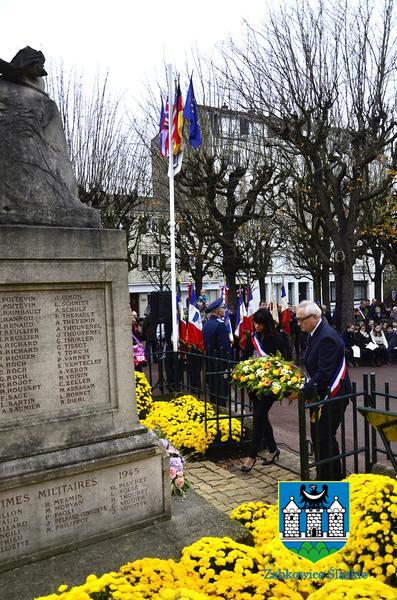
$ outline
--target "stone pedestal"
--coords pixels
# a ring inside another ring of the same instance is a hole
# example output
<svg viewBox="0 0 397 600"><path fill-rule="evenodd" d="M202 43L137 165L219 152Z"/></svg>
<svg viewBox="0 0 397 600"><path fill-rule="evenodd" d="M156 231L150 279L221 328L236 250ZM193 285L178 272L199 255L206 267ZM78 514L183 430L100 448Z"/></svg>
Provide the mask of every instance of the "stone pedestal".
<svg viewBox="0 0 397 600"><path fill-rule="evenodd" d="M134 398L133 367L128 299L125 236L123 232L107 230L13 226L0 226L0 569L5 569L122 531L142 526L169 515L169 485L166 461L153 436L138 423Z"/></svg>

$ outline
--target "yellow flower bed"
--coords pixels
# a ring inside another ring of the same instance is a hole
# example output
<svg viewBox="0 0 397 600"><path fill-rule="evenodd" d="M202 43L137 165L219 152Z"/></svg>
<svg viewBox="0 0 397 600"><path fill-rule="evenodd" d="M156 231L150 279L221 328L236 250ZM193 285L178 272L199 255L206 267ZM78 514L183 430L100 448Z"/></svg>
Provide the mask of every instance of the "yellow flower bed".
<svg viewBox="0 0 397 600"><path fill-rule="evenodd" d="M397 480L386 476L376 475L352 475L346 480L350 482L350 512L351 520L350 535L346 545L342 551L346 562L356 569L361 569L380 580L397 587Z"/></svg>
<svg viewBox="0 0 397 600"><path fill-rule="evenodd" d="M347 543L343 549L317 562L313 563L286 549L279 538L277 506L259 502L243 504L233 511L232 518L241 521L254 537L255 547L240 544L229 538L205 537L183 549L180 561L145 558L123 565L118 573L109 573L99 577L90 574L85 584L69 589L62 585L57 593L36 600L281 600L358 600L366 598L373 600L397 600L395 569L397 565L397 481L389 477L370 475L352 475L347 480L351 485L350 535ZM357 579L334 579L338 572L361 574L362 569L368 577ZM285 577L287 572L304 573L306 577ZM325 574L321 580L310 576L320 572ZM277 578L266 578L269 573L278 573Z"/></svg>
<svg viewBox="0 0 397 600"><path fill-rule="evenodd" d="M121 573L131 585L141 593L143 598L150 600L154 594L158 592L163 588L173 589L182 588L187 588L198 591L200 590L200 578L192 576L192 573L188 571L184 565L171 559L167 560L155 558L143 558L127 564L120 568Z"/></svg>
<svg viewBox="0 0 397 600"><path fill-rule="evenodd" d="M145 418L151 408L153 404L152 389L144 373L135 370L136 403L139 420Z"/></svg>
<svg viewBox="0 0 397 600"><path fill-rule="evenodd" d="M379 600L397 600L397 592L396 590L374 578L367 578L365 582L356 580L348 582L337 580L327 583L318 590L309 595L308 600L358 600L362 599Z"/></svg>
<svg viewBox="0 0 397 600"><path fill-rule="evenodd" d="M333 573L338 569L345 572L352 571L358 573L363 571L369 576L393 586L397 586L396 570L397 566L397 481L387 476L363 474L365 475L352 475L346 479L350 484L350 534L347 542L342 550L319 561L314 564L287 550L279 539L278 512L277 505L271 506L260 503L249 503L241 505L232 512L231 517L243 523L253 536L256 548L264 555L265 568L295 571L318 571L327 573L333 568ZM288 580L287 584L304 593L312 592L331 579L326 577L323 582L309 579L293 581ZM364 587L366 579L362 579L358 582Z"/></svg>
<svg viewBox="0 0 397 600"><path fill-rule="evenodd" d="M141 423L150 429L159 429L167 440L180 450L186 450L200 454L204 454L216 437L216 420L207 421L207 432L205 428L204 419L205 407L204 402L190 395L185 395L178 398L165 402L158 401L154 402L149 413ZM222 442L226 442L229 438L229 419L219 419L219 428ZM240 421L236 419L231 419L231 440L240 441L241 427ZM207 417L212 418L216 416L215 412L212 407L207 405Z"/></svg>

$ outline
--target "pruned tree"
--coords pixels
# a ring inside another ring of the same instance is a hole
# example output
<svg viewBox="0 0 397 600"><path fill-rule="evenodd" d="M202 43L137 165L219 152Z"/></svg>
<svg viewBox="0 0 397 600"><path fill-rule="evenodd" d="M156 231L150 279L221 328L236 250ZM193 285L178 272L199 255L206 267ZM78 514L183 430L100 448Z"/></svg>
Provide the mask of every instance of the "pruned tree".
<svg viewBox="0 0 397 600"><path fill-rule="evenodd" d="M124 229L127 237L129 268L134 268L137 264L139 237L142 221L140 213L145 203L145 198L151 194L150 158L135 128L128 122L122 104L121 98L114 98L110 92L108 73L103 78L98 75L92 87L81 74L73 70L66 74L63 65L52 67L47 83L47 90L56 102L60 111L81 201L101 211L102 224L104 227Z"/></svg>
<svg viewBox="0 0 397 600"><path fill-rule="evenodd" d="M380 14L365 0L351 6L341 0L326 6L320 1L315 8L307 0L301 0L295 4L270 12L262 31L257 31L248 26L244 45L231 44L225 51L225 71L230 85L240 97L239 103L252 111L257 119L261 119L275 139L283 145L283 153L288 152L292 163L299 157L307 173L310 195L316 199L317 209L323 220L324 234L332 243L334 260L322 257L326 265L334 270L336 285L336 308L337 326L341 329L351 319L353 310L353 266L361 251L357 244L360 234L360 219L365 205L376 198L381 198L391 186L390 168L394 168L397 160L395 141L397 137L394 82L396 66L396 37L393 28L393 0L385 0ZM377 178L372 177L373 166L380 154L388 156L388 161Z"/></svg>

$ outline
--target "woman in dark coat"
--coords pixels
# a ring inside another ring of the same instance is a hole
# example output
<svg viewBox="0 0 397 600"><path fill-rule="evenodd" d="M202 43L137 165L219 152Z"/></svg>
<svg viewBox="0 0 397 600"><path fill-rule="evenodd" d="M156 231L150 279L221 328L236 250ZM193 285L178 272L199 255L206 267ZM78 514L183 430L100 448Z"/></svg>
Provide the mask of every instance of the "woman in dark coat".
<svg viewBox="0 0 397 600"><path fill-rule="evenodd" d="M259 451L262 438L264 438L268 451L268 458L263 461L262 465L272 464L279 457L279 451L275 442L272 427L269 419L268 414L276 398L271 392L267 397L264 393L259 396L253 393L249 393L253 406L253 438L249 454L241 468L242 471L246 472L250 471L256 462L257 453ZM253 323L255 332L249 337L241 360L245 360L251 357L265 356L279 352L285 357L285 349L282 337L276 330L274 322L271 313L266 309L260 309L253 315Z"/></svg>

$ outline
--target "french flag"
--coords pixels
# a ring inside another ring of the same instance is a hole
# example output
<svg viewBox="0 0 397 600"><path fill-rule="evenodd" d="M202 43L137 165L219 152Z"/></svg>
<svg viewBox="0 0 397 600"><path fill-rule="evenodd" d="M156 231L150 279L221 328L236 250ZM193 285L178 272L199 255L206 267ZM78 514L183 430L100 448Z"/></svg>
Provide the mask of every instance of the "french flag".
<svg viewBox="0 0 397 600"><path fill-rule="evenodd" d="M200 313L197 307L195 287L193 283L190 292L190 296L188 317L187 340L188 344L196 348L201 351L204 351L204 342L202 328L201 318Z"/></svg>
<svg viewBox="0 0 397 600"><path fill-rule="evenodd" d="M238 304L236 318L235 336L241 340L243 336L244 319L246 318L246 310L241 289L238 292Z"/></svg>
<svg viewBox="0 0 397 600"><path fill-rule="evenodd" d="M289 310L284 283L281 289L281 306L280 325L284 332L290 335L290 323L291 319L290 308Z"/></svg>
<svg viewBox="0 0 397 600"><path fill-rule="evenodd" d="M177 308L177 315L179 327L179 338L180 342L186 344L187 342L187 324L184 319L183 312L183 308L181 295L181 291L179 281L177 284L177 294L176 298Z"/></svg>
<svg viewBox="0 0 397 600"><path fill-rule="evenodd" d="M252 333L253 329L253 314L257 311L259 307L257 302L255 302L253 296L251 287L248 287L248 309L244 317L243 322L243 333L248 334L248 338L251 333Z"/></svg>

